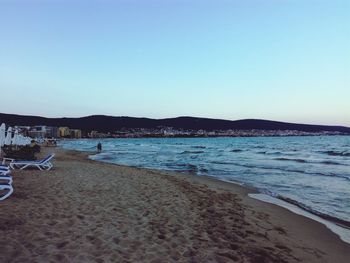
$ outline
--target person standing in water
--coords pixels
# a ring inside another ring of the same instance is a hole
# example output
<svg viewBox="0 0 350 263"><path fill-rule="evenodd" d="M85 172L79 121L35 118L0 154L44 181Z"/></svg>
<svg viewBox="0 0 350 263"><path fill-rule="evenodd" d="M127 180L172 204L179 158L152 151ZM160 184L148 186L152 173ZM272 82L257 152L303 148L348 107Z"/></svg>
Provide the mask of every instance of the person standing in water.
<svg viewBox="0 0 350 263"><path fill-rule="evenodd" d="M102 151L102 145L100 141L97 145L97 151L100 152Z"/></svg>

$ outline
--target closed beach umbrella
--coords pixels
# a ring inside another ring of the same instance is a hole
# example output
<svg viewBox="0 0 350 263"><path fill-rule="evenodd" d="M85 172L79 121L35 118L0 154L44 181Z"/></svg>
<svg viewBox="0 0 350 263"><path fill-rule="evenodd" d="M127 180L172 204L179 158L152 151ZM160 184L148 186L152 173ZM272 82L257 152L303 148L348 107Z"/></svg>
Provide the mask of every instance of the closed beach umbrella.
<svg viewBox="0 0 350 263"><path fill-rule="evenodd" d="M20 134L19 133L17 140L18 138L18 145L22 146L29 145L31 141L29 137L24 136Z"/></svg>
<svg viewBox="0 0 350 263"><path fill-rule="evenodd" d="M12 145L18 145L18 130L15 130L14 136L13 137L11 141Z"/></svg>
<svg viewBox="0 0 350 263"><path fill-rule="evenodd" d="M5 140L5 145L10 145L11 143L12 133L12 129L10 126L7 131L6 137Z"/></svg>
<svg viewBox="0 0 350 263"><path fill-rule="evenodd" d="M24 136L21 134L19 134L17 138L17 145L22 146L29 145L31 141L32 140L28 137Z"/></svg>
<svg viewBox="0 0 350 263"><path fill-rule="evenodd" d="M20 146L26 145L24 143L24 136L20 134L17 136L17 144Z"/></svg>
<svg viewBox="0 0 350 263"><path fill-rule="evenodd" d="M5 136L6 130L5 125L3 122L0 127L0 147L4 146L5 142Z"/></svg>
<svg viewBox="0 0 350 263"><path fill-rule="evenodd" d="M25 145L29 145L30 144L32 139L29 137L25 137Z"/></svg>

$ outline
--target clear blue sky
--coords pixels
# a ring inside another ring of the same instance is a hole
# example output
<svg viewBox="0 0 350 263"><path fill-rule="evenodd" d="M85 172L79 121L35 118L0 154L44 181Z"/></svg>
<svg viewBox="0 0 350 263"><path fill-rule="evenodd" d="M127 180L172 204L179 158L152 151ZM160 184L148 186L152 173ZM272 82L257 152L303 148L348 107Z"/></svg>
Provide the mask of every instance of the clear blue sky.
<svg viewBox="0 0 350 263"><path fill-rule="evenodd" d="M0 0L0 112L57 117L65 116L72 117L96 114L133 116L157 118L181 116L193 116L229 119L259 118L294 122L350 125L350 1L296 0L226 0L170 0L80 1L74 0L60 1Z"/></svg>

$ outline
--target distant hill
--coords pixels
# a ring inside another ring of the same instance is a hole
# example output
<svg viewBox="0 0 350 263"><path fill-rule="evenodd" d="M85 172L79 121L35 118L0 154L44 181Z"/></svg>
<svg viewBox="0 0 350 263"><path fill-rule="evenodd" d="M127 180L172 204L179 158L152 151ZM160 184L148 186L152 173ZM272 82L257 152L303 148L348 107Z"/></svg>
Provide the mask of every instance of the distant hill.
<svg viewBox="0 0 350 263"><path fill-rule="evenodd" d="M58 126L68 126L69 128L80 129L84 131L89 131L94 130L102 132L114 132L123 128L155 128L162 126L172 127L177 129L196 130L205 130L209 131L216 130L226 130L230 129L239 130L249 130L253 129L262 130L295 130L309 132L332 131L336 131L350 134L350 127L338 126L314 125L288 123L268 120L248 119L232 121L228 120L188 117L182 117L162 119L137 118L133 117L117 117L98 115L76 118L49 118L34 116L30 116L7 114L0 113L0 123L5 123L12 126L16 125L31 126L37 125Z"/></svg>

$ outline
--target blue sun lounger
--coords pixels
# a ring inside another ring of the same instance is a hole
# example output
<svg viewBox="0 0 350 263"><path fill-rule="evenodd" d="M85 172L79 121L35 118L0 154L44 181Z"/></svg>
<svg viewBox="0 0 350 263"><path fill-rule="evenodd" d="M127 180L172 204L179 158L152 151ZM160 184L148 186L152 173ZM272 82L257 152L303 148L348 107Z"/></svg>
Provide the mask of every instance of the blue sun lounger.
<svg viewBox="0 0 350 263"><path fill-rule="evenodd" d="M3 175L11 173L9 172L11 171L9 166L4 165L0 165L0 175Z"/></svg>
<svg viewBox="0 0 350 263"><path fill-rule="evenodd" d="M12 184L13 180L11 174L10 176L11 171L9 166L5 165L0 165L0 201L4 200L12 194L14 190L12 186Z"/></svg>
<svg viewBox="0 0 350 263"><path fill-rule="evenodd" d="M0 184L2 184L4 182L8 184L12 184L13 180L11 175L6 175L0 174Z"/></svg>
<svg viewBox="0 0 350 263"><path fill-rule="evenodd" d="M10 196L13 192L13 188L11 184L10 183L8 184L0 184L0 192L1 190L0 201L1 201L5 199ZM5 193L4 194L1 192L5 191Z"/></svg>

